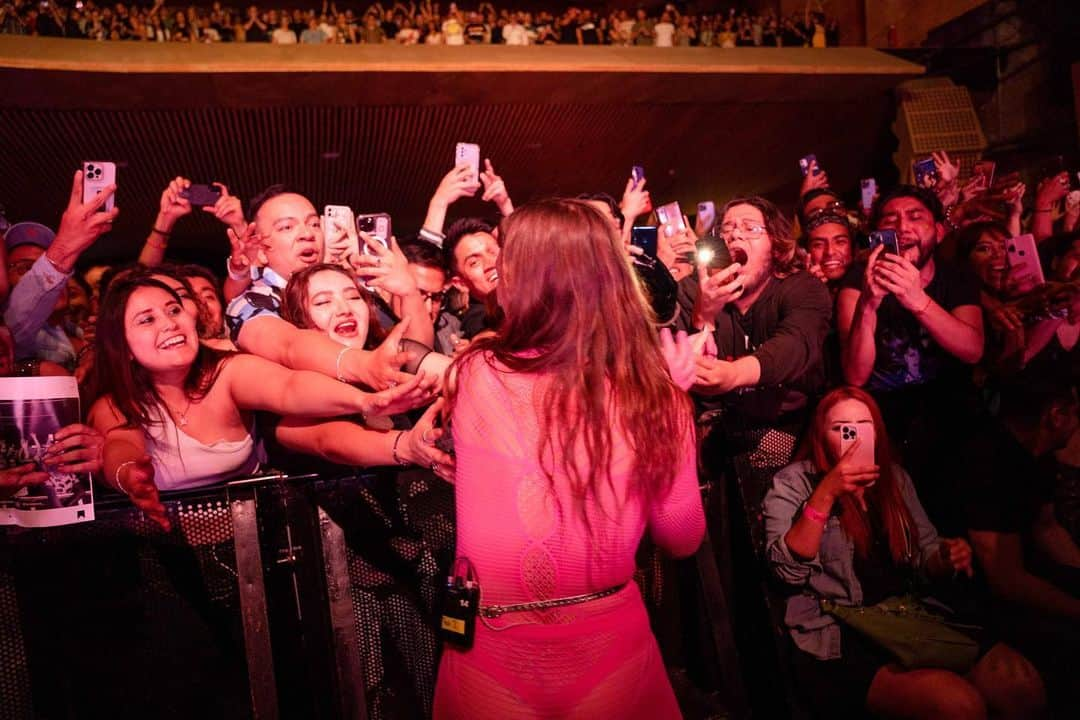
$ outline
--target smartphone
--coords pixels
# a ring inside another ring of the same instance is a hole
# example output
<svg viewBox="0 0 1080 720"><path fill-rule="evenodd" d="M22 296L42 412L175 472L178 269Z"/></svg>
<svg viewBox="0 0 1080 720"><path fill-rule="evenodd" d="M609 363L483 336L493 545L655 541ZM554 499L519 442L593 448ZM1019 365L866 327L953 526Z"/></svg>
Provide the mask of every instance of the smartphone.
<svg viewBox="0 0 1080 720"><path fill-rule="evenodd" d="M457 167L463 164L468 164L472 170L472 180L479 183L480 167L481 163L480 154L480 147L476 144L460 142L456 144L454 166Z"/></svg>
<svg viewBox="0 0 1080 720"><path fill-rule="evenodd" d="M104 188L116 183L116 165L112 162L89 161L83 163L83 181L82 202L85 204L92 200L95 196L101 193ZM100 211L107 211L112 210L114 206L115 194L107 199Z"/></svg>
<svg viewBox="0 0 1080 720"><path fill-rule="evenodd" d="M676 201L661 206L656 209L657 218L664 228L664 233L666 237L670 237L679 232L685 231L686 227L679 203Z"/></svg>
<svg viewBox="0 0 1080 720"><path fill-rule="evenodd" d="M366 214L357 216L356 221L356 226L358 230L367 234L389 249L389 243L392 236L391 227L391 218L389 214L383 213L378 213L374 214ZM365 243L360 250L365 253L371 253Z"/></svg>
<svg viewBox="0 0 1080 720"><path fill-rule="evenodd" d="M897 232L894 230L888 229L869 233L869 249L872 251L881 244L886 248L882 253L900 255Z"/></svg>
<svg viewBox="0 0 1080 720"><path fill-rule="evenodd" d="M874 198L877 193L876 178L865 178L860 180L861 196L862 207L868 212L873 206Z"/></svg>
<svg viewBox="0 0 1080 720"><path fill-rule="evenodd" d="M360 252L359 239L349 232L355 223L353 211L349 206L325 205L322 224L324 236L324 262L337 263L346 258ZM344 230L346 234L344 238L340 236Z"/></svg>
<svg viewBox="0 0 1080 720"><path fill-rule="evenodd" d="M719 270L727 268L734 262L728 247L722 238L715 235L708 235L698 240L696 244L696 263L710 270Z"/></svg>
<svg viewBox="0 0 1080 720"><path fill-rule="evenodd" d="M915 179L915 183L919 188L931 189L936 186L938 179L938 171L933 158L926 158L915 163L913 167Z"/></svg>
<svg viewBox="0 0 1080 720"><path fill-rule="evenodd" d="M631 245L642 249L644 254L654 258L657 256L658 228L651 226L633 226L631 236Z"/></svg>
<svg viewBox="0 0 1080 720"><path fill-rule="evenodd" d="M193 207L203 207L215 205L222 195L220 188L216 185L212 184L193 184L181 191L180 195L189 201Z"/></svg>
<svg viewBox="0 0 1080 720"><path fill-rule="evenodd" d="M807 176L810 172L812 164L816 162L816 155L812 154L809 154L799 159L799 165L802 176ZM817 168L814 173L816 175L820 173L820 168Z"/></svg>
<svg viewBox="0 0 1080 720"><path fill-rule="evenodd" d="M707 234L712 228L715 223L716 215L715 205L713 201L704 201L697 204L697 213L695 225L695 232L699 237Z"/></svg>
<svg viewBox="0 0 1080 720"><path fill-rule="evenodd" d="M1034 236L1030 233L1007 240L1006 245L1007 255L1009 263L1009 282L1012 289L1020 294L1025 293L1045 283L1045 279L1041 265Z"/></svg>
<svg viewBox="0 0 1080 720"><path fill-rule="evenodd" d="M875 442L874 429L872 423L846 423L840 425L841 441L841 455L847 453L851 446L858 440L860 445L854 450L850 459L851 464L856 467L865 467L875 465Z"/></svg>
<svg viewBox="0 0 1080 720"><path fill-rule="evenodd" d="M639 165L632 166L631 174L634 187L641 183L645 178L644 166Z"/></svg>
<svg viewBox="0 0 1080 720"><path fill-rule="evenodd" d="M973 176L982 178L982 186L987 193L992 188L996 164L994 161L979 161L974 163L973 168Z"/></svg>

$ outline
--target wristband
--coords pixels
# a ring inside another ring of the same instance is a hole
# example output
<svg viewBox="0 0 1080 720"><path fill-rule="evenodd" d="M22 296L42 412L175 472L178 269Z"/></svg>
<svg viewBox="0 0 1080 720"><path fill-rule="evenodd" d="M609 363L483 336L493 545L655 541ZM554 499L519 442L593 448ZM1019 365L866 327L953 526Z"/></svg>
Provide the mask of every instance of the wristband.
<svg viewBox="0 0 1080 720"><path fill-rule="evenodd" d="M418 236L422 239L440 248L442 248L445 238L444 234L430 230L423 227L418 231Z"/></svg>
<svg viewBox="0 0 1080 720"><path fill-rule="evenodd" d="M127 466L137 464L136 461L125 461L118 466L114 475L114 480L118 489L126 495L131 495L122 485L120 478L121 471Z"/></svg>
<svg viewBox="0 0 1080 720"><path fill-rule="evenodd" d="M809 504L805 504L803 508L803 515L809 519L822 525L826 525L828 520L828 515L824 514L810 506Z"/></svg>
<svg viewBox="0 0 1080 720"><path fill-rule="evenodd" d="M169 238L171 236L171 232L167 232L154 227L151 231L165 238Z"/></svg>
<svg viewBox="0 0 1080 720"><path fill-rule="evenodd" d="M399 442L406 431L399 431L393 443L392 450L392 456L395 463L402 467L407 467L410 463L407 461L403 461L399 456L397 451Z"/></svg>
<svg viewBox="0 0 1080 720"><path fill-rule="evenodd" d="M915 315L920 315L925 313L933 301L933 299L928 296L927 301L924 306L920 309L914 312Z"/></svg>

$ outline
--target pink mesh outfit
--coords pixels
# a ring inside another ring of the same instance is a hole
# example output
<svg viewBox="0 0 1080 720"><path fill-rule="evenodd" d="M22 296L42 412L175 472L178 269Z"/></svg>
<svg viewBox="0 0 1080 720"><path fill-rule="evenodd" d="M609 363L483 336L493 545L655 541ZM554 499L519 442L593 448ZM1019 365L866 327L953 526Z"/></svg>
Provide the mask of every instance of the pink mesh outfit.
<svg viewBox="0 0 1080 720"><path fill-rule="evenodd" d="M452 426L456 453L457 556L470 558L481 585L481 605L505 605L591 593L626 583L615 595L572 606L477 619L475 645L468 651L446 645L438 674L434 714L436 718L678 718L680 714L637 587L633 580L635 552L647 526L657 544L678 555L688 555L698 547L704 531L704 515L698 491L693 440L689 436L670 494L650 507L630 492L633 453L619 433L613 437L612 485L600 500L587 505L592 535L570 498L565 476L556 470L553 490L538 462L538 406L544 382L535 376L499 372L479 357L461 370Z"/></svg>

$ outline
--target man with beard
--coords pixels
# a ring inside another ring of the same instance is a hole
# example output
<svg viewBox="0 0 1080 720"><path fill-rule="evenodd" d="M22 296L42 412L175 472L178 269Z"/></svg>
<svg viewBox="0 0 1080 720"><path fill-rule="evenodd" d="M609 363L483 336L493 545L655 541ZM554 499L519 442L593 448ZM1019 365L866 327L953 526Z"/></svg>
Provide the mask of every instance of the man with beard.
<svg viewBox="0 0 1080 720"><path fill-rule="evenodd" d="M844 350L844 375L847 382L879 394L937 381L961 364L973 365L983 356L983 331L977 284L973 277L935 260L934 253L945 232L941 207L935 196L912 186L899 186L880 199L874 225L879 230L896 230L900 254L886 253L884 246L874 249L866 263L855 263L842 281L837 310L839 330Z"/></svg>
<svg viewBox="0 0 1080 720"><path fill-rule="evenodd" d="M867 261L854 264L842 281L837 300L838 331L842 349L843 376L847 383L868 388L876 397L926 509L940 527L951 501L943 495L944 480L949 471L945 463L933 461L940 451L949 454L950 428L963 427L972 407L970 369L982 357L984 339L977 278L935 258L935 250L945 234L941 204L932 192L903 184L882 196L874 211L873 225L878 230L895 230L900 254L888 253L883 245L873 250Z"/></svg>

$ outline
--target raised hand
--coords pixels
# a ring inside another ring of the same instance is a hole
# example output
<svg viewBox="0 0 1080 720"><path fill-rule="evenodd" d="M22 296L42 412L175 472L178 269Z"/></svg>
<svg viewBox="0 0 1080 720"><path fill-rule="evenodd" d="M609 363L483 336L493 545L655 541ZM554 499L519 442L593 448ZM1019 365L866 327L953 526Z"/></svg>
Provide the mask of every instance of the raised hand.
<svg viewBox="0 0 1080 720"><path fill-rule="evenodd" d="M1035 203L1037 212L1051 209L1063 198L1068 194L1070 185L1069 177L1067 172L1061 172L1056 175L1045 178L1039 182L1036 190Z"/></svg>
<svg viewBox="0 0 1080 720"><path fill-rule="evenodd" d="M830 187L827 174L826 172L820 169L816 159L810 162L807 173L803 178L800 190L800 198L812 190Z"/></svg>
<svg viewBox="0 0 1080 720"><path fill-rule="evenodd" d="M400 369L410 358L410 354L400 350L401 341L411 320L407 317L393 327L381 344L371 352L368 358L361 360L361 353L346 353L342 356L341 364L345 371L344 375L364 384L376 390L381 390L409 382L413 377Z"/></svg>
<svg viewBox="0 0 1080 720"><path fill-rule="evenodd" d="M673 337L670 329L664 327L660 332L661 351L673 381L681 390L687 390L693 385L696 379L696 363L695 352L685 331L680 331Z"/></svg>
<svg viewBox="0 0 1080 720"><path fill-rule="evenodd" d="M445 175L432 198L432 202L439 202L443 207L447 207L459 199L474 196L481 187L479 180L472 178L472 166L466 163L454 168Z"/></svg>
<svg viewBox="0 0 1080 720"><path fill-rule="evenodd" d="M847 494L855 495L862 508L866 510L866 505L862 495L864 490L878 480L880 476L880 469L878 465L864 466L855 466L853 460L855 451L862 443L861 438L857 438L819 484L818 489L832 503Z"/></svg>
<svg viewBox="0 0 1080 720"><path fill-rule="evenodd" d="M703 264L698 266L699 293L694 310L694 317L702 323L712 323L715 318L727 304L733 302L743 295L744 289L742 281L739 276L742 266L738 263L733 263L729 266L711 275Z"/></svg>
<svg viewBox="0 0 1080 720"><path fill-rule="evenodd" d="M371 254L363 254L348 258L356 275L366 279L368 285L396 296L406 296L417 292L416 280L408 268L408 260L400 249L394 237L390 238L390 248L386 247L376 239L361 231L359 235Z"/></svg>
<svg viewBox="0 0 1080 720"><path fill-rule="evenodd" d="M483 201L494 203L504 217L512 214L514 208L503 179L495 173L490 159L485 159L485 168L480 174L480 179L484 188L484 192L482 196Z"/></svg>
<svg viewBox="0 0 1080 720"><path fill-rule="evenodd" d="M227 235L230 241L231 251L228 261L230 271L237 275L246 272L252 267L264 267L268 262L265 252L265 246L256 228L255 223L250 223L239 233L231 227L227 228Z"/></svg>
<svg viewBox="0 0 1080 720"><path fill-rule="evenodd" d="M129 462L122 465L116 477L119 489L127 494L131 499L134 505L165 530L170 530L171 524L167 516L164 505L160 502L159 492L154 481L154 471L151 456L144 455L137 460Z"/></svg>
<svg viewBox="0 0 1080 720"><path fill-rule="evenodd" d="M959 165L951 161L946 151L942 150L940 153L936 152L930 153L936 167L938 174L938 184L949 184L954 182L958 179L960 170Z"/></svg>
<svg viewBox="0 0 1080 720"><path fill-rule="evenodd" d="M75 473L100 472L103 466L102 452L104 444L104 436L97 429L77 423L60 428L54 435L54 440L42 458L42 462L45 466L58 469L63 472Z"/></svg>
<svg viewBox="0 0 1080 720"><path fill-rule="evenodd" d="M879 257L873 267L873 281L895 296L902 306L911 311L919 310L925 307L929 298L923 288L919 269L903 256L890 253Z"/></svg>
<svg viewBox="0 0 1080 720"><path fill-rule="evenodd" d="M639 183L635 182L634 177L629 177L619 206L626 222L632 223L639 217L652 212L653 208L649 192L645 188L648 178L643 178Z"/></svg>
<svg viewBox="0 0 1080 720"><path fill-rule="evenodd" d="M190 187L191 181L178 175L170 182L161 195L159 211L154 227L169 233L178 220L192 211L191 202L182 196L183 191Z"/></svg>
<svg viewBox="0 0 1080 720"><path fill-rule="evenodd" d="M243 234L247 228L240 199L229 194L228 188L222 183L218 182L215 185L221 189L221 196L213 206L208 206L201 208L206 212L213 214L217 219L239 234Z"/></svg>
<svg viewBox="0 0 1080 720"><path fill-rule="evenodd" d="M107 186L103 191L85 203L82 202L82 186L83 174L81 170L75 172L68 205L62 216L60 226L56 235L46 254L58 269L65 272L71 272L79 255L91 245L102 235L110 230L119 212L119 208L115 207L111 210L101 211L108 198L112 196L117 188L115 184Z"/></svg>

